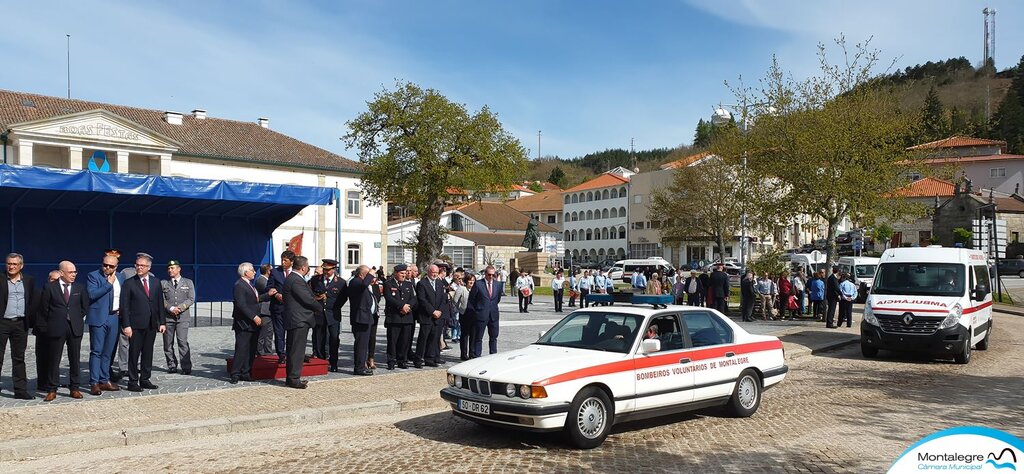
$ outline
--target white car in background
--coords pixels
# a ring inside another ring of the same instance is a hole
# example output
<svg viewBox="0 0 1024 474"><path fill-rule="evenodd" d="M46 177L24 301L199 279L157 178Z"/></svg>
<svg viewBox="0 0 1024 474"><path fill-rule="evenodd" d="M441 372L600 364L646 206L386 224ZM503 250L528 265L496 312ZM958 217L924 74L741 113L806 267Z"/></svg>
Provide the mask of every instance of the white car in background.
<svg viewBox="0 0 1024 474"><path fill-rule="evenodd" d="M777 337L751 334L710 308L673 306L661 309L629 304L576 310L557 323L535 343L521 349L482 357L458 364L447 371L448 387L440 391L441 397L449 402L455 415L484 425L540 431L565 431L572 445L588 449L601 445L615 423L714 406L726 406L734 416L749 417L759 408L763 390L781 382L787 374L782 343ZM652 326L658 331L653 338L647 334Z"/></svg>

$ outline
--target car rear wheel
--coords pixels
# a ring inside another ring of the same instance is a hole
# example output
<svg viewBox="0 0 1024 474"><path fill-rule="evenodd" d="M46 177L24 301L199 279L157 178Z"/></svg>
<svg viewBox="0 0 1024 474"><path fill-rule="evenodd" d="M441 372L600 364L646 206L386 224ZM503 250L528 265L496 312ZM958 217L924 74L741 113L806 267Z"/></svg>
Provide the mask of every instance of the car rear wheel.
<svg viewBox="0 0 1024 474"><path fill-rule="evenodd" d="M736 417L748 417L753 415L757 410L761 401L762 385L761 381L757 374L753 370L747 369L741 373L739 379L736 384L733 395L728 404L728 409L731 414Z"/></svg>
<svg viewBox="0 0 1024 474"><path fill-rule="evenodd" d="M1024 270L1021 270L1018 274L1018 275L1020 278L1024 278Z"/></svg>
<svg viewBox="0 0 1024 474"><path fill-rule="evenodd" d="M968 336L964 343L961 353L955 355L954 359L957 364L966 364L970 362L971 356L971 343L970 336ZM970 329L967 334L971 334Z"/></svg>
<svg viewBox="0 0 1024 474"><path fill-rule="evenodd" d="M578 393L570 407L567 417L565 427L569 442L576 447L584 449L590 449L600 446L609 434L614 418L614 408L605 392L597 387L586 387Z"/></svg>
<svg viewBox="0 0 1024 474"><path fill-rule="evenodd" d="M862 341L861 344L861 349L863 357L868 358L873 358L877 357L878 353L878 348L869 345Z"/></svg>

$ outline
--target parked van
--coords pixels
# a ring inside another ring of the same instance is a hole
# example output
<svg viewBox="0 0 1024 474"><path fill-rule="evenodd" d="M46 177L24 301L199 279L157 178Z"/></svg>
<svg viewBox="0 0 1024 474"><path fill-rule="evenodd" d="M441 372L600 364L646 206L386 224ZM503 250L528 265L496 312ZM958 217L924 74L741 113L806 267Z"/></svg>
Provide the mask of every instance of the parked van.
<svg viewBox="0 0 1024 474"><path fill-rule="evenodd" d="M879 349L927 353L941 357L952 357L957 363L966 364L970 360L972 348L983 350L988 349L992 325L992 299L989 289L989 271L984 253L977 250L932 246L923 248L899 248L886 250L880 259L873 283L865 305L861 329L861 346L864 357L875 357Z"/></svg>
<svg viewBox="0 0 1024 474"><path fill-rule="evenodd" d="M852 276L859 289L857 303L863 303L873 283L875 273L880 259L871 257L842 257L838 260L837 264L841 272L848 273Z"/></svg>
<svg viewBox="0 0 1024 474"><path fill-rule="evenodd" d="M793 273L803 271L806 277L819 270L824 269L828 273L826 256L824 252L814 251L813 252L804 254L797 253L791 254L789 259L790 265L790 271Z"/></svg>
<svg viewBox="0 0 1024 474"><path fill-rule="evenodd" d="M614 280L630 283L633 273L638 270L652 269L661 275L665 275L675 271L674 267L662 258L655 257L646 259L631 259L616 261L609 271L609 276Z"/></svg>

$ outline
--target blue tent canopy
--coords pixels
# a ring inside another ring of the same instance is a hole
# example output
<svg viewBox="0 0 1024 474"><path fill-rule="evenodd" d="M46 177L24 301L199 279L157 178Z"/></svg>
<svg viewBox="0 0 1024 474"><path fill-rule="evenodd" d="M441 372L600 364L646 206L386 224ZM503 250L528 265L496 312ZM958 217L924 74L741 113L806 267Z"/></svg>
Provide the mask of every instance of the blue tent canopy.
<svg viewBox="0 0 1024 474"><path fill-rule="evenodd" d="M165 262L173 259L181 262L183 274L195 281L199 301L230 301L232 283L237 277L237 265L245 260L256 264L273 261L272 232L308 205L325 205L333 203L337 190L330 188L109 173L6 165L0 165L0 230L0 247L25 255L27 273L43 279L62 259L75 262L83 281L86 273L98 268L105 249L118 248L122 255L122 266L133 265L135 252L147 252L155 258L153 272L166 279Z"/></svg>

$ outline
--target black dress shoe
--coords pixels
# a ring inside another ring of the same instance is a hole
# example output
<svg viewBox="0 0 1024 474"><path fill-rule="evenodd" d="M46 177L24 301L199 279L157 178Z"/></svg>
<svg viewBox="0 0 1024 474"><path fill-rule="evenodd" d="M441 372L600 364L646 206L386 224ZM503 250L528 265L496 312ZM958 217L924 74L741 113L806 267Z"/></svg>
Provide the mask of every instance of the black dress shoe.
<svg viewBox="0 0 1024 474"><path fill-rule="evenodd" d="M470 357L466 355L459 356L462 361L466 361L470 360Z"/></svg>
<svg viewBox="0 0 1024 474"><path fill-rule="evenodd" d="M307 387L307 382L304 381L300 381L295 383L290 382L286 382L285 385L290 388L301 389L306 389Z"/></svg>
<svg viewBox="0 0 1024 474"><path fill-rule="evenodd" d="M242 381L247 382L251 382L252 380L251 375L241 375L240 377L239 375L239 380Z"/></svg>
<svg viewBox="0 0 1024 474"><path fill-rule="evenodd" d="M394 370L396 366L395 363L391 362L390 361L387 365L387 370Z"/></svg>
<svg viewBox="0 0 1024 474"><path fill-rule="evenodd" d="M438 363L434 362L427 362L423 365L425 365L429 367L438 367Z"/></svg>
<svg viewBox="0 0 1024 474"><path fill-rule="evenodd" d="M190 375L191 373L191 369L183 369L181 372L182 375Z"/></svg>
<svg viewBox="0 0 1024 474"><path fill-rule="evenodd" d="M24 400L32 400L36 398L34 395L27 393L16 393L14 397L15 399Z"/></svg>
<svg viewBox="0 0 1024 474"><path fill-rule="evenodd" d="M358 376L369 376L373 375L373 371L364 369L360 370L355 370L353 373Z"/></svg>
<svg viewBox="0 0 1024 474"><path fill-rule="evenodd" d="M177 373L177 368L168 368L167 371L170 375L171 374Z"/></svg>
<svg viewBox="0 0 1024 474"><path fill-rule="evenodd" d="M331 367L328 372L339 373L341 372L341 369L338 367Z"/></svg>
<svg viewBox="0 0 1024 474"><path fill-rule="evenodd" d="M403 369L408 369L409 367L407 363L399 363L398 366L398 368Z"/></svg>
<svg viewBox="0 0 1024 474"><path fill-rule="evenodd" d="M127 387L128 392L129 391L136 392L141 392L144 390L137 384L129 383Z"/></svg>
<svg viewBox="0 0 1024 474"><path fill-rule="evenodd" d="M423 366L423 362L417 361L418 362L414 362L414 367L418 369L422 368Z"/></svg>
<svg viewBox="0 0 1024 474"><path fill-rule="evenodd" d="M118 383L122 378L122 374L118 371L113 371L112 369L110 377L110 381L113 383Z"/></svg>
<svg viewBox="0 0 1024 474"><path fill-rule="evenodd" d="M240 379L237 377L231 377L229 381L229 383L233 384L237 384L238 383Z"/></svg>
<svg viewBox="0 0 1024 474"><path fill-rule="evenodd" d="M159 389L156 385L151 383L151 382L147 380L145 381L141 381L139 385L141 388L146 389L152 390Z"/></svg>

